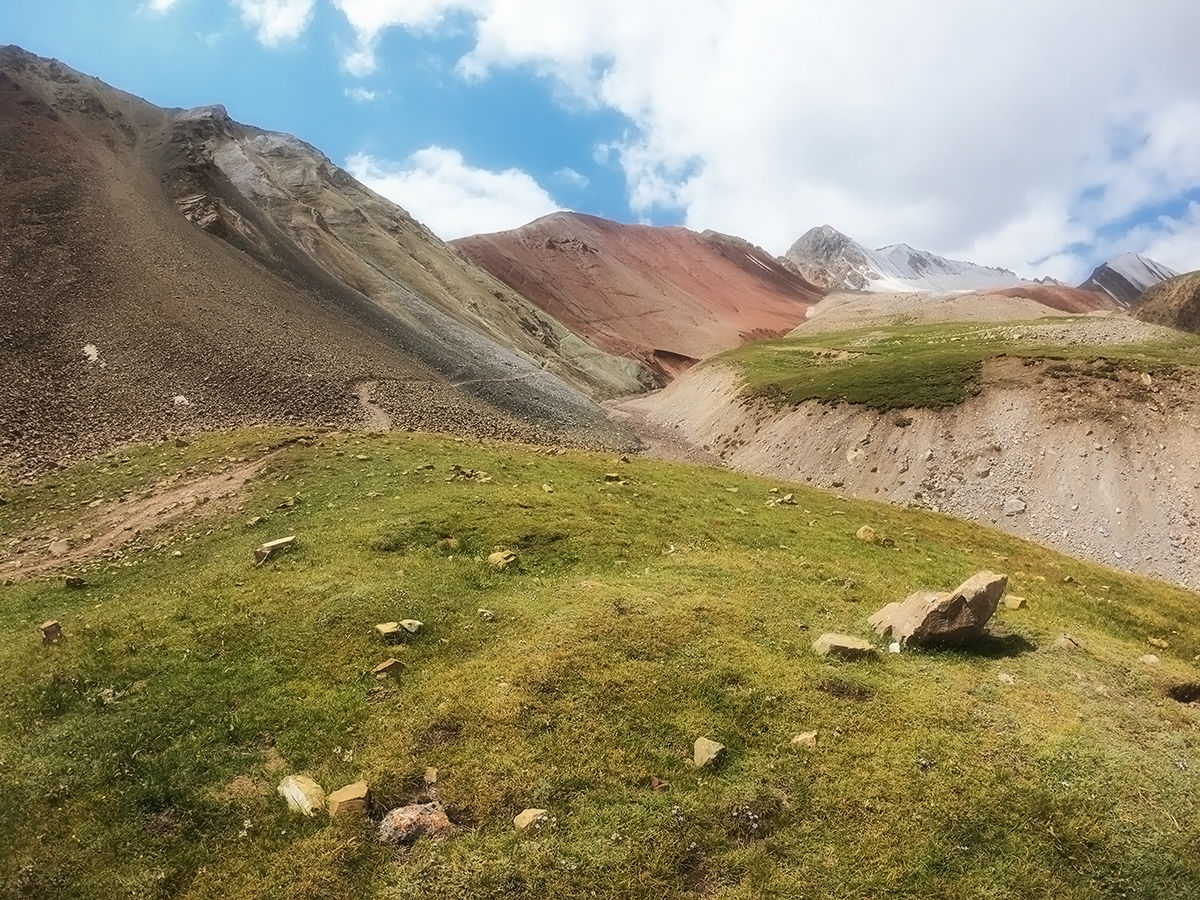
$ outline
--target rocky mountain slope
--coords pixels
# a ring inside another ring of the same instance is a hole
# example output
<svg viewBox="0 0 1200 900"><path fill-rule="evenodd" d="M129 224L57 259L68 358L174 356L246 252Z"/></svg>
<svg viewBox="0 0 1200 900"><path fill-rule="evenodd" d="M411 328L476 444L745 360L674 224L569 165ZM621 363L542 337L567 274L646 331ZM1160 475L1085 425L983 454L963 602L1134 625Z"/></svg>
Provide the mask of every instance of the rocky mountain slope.
<svg viewBox="0 0 1200 900"><path fill-rule="evenodd" d="M648 378L634 363L602 352L456 254L400 208L365 188L300 140L235 124L220 106L188 111L161 109L61 65L10 47L0 51L0 466L18 471L71 452L168 432L254 421L360 423L365 413L355 387L395 426L603 444L626 441L590 398L634 391Z"/></svg>
<svg viewBox="0 0 1200 900"><path fill-rule="evenodd" d="M716 362L698 367L659 393L622 403L618 408L715 454L736 469L810 483L865 498L936 509L953 516L987 522L1074 556L1200 588L1200 377L1194 367L1167 367L1168 376L1153 377L1099 360L1069 362L998 357L984 364L982 392L951 408L878 412L858 405L812 402L780 407L746 398L739 371ZM1109 348L1171 338L1167 331L1125 317L999 326L1007 338Z"/></svg>
<svg viewBox="0 0 1200 900"><path fill-rule="evenodd" d="M711 232L699 234L683 228L625 225L592 216L563 212L546 216L516 230L468 237L452 243L462 254L576 332L610 352L639 360L665 382L699 359L749 340L784 333L803 320L808 309L821 299L822 292L781 265L770 254L740 239Z"/></svg>
<svg viewBox="0 0 1200 900"><path fill-rule="evenodd" d="M809 230L787 250L781 261L793 271L817 285L833 290L901 292L940 292L1013 287L1029 283L1008 270L948 259L901 244L891 245L872 251L827 224Z"/></svg>
<svg viewBox="0 0 1200 900"><path fill-rule="evenodd" d="M1158 283L1178 275L1174 271L1153 260L1134 253L1125 253L1104 262L1093 271L1087 280L1080 285L1080 289L1098 292L1108 296L1123 307L1128 308L1148 289Z"/></svg>
<svg viewBox="0 0 1200 900"><path fill-rule="evenodd" d="M1200 272L1193 272L1165 280L1153 286L1139 297L1130 312L1140 320L1200 334Z"/></svg>

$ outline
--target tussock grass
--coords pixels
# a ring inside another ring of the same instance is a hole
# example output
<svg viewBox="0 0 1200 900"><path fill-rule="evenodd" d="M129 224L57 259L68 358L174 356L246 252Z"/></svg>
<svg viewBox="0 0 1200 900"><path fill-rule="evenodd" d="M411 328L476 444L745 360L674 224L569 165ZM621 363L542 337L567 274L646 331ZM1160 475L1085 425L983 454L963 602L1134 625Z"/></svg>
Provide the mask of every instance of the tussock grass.
<svg viewBox="0 0 1200 900"><path fill-rule="evenodd" d="M1200 652L1195 593L1075 561L979 526L717 470L407 436L331 435L283 449L247 490L242 507L88 572L83 592L51 579L0 587L0 895L22 897L881 897L1189 897L1200 886L1199 711L1167 696L1171 687L1197 680L1193 659ZM875 662L834 664L812 656L810 642L825 629L869 635L865 620L879 606L919 588L950 588L982 567L1005 572L1030 607L998 612L992 635L973 651L884 654ZM279 443L281 434L241 433L204 438L187 448L131 448L120 467L101 460L10 491L0 524L6 536L80 513L57 497L139 489L146 474L209 465ZM371 783L377 813L422 794L425 767L438 768L440 793L461 833L396 852L376 843L370 827L292 816L273 788L286 773L308 772L329 790L363 777ZM398 648L383 645L374 624L409 617L425 621L427 630ZM730 748L716 770L695 771L687 759L701 734ZM300 547L255 569L250 550L263 539L295 533ZM535 835L516 836L511 817L534 805L554 818ZM66 642L44 648L36 626L49 617L64 622ZM519 568L501 573L485 561L495 546L519 551ZM394 654L408 666L398 679L377 682L370 668ZM862 523L895 540L894 550L855 540ZM454 464L487 472L492 482L447 480ZM771 486L794 492L798 505L768 505ZM793 734L817 730L816 748L794 747ZM1074 633L1083 650L1055 649L1060 632ZM1137 662L1149 650L1164 658L1157 668Z"/></svg>
<svg viewBox="0 0 1200 900"><path fill-rule="evenodd" d="M1003 325L951 324L916 326L897 325L834 333L823 333L752 343L714 358L715 362L733 363L744 372L749 394L783 405L794 405L809 400L852 403L883 411L907 408L941 408L957 404L980 392L984 361L1009 355L1029 360L1060 360L1059 369L1072 372L1071 362L1093 364L1085 373L1094 377L1110 377L1117 368L1170 377L1180 365L1200 366L1200 339L1181 333L1167 341L1100 347L1084 343L1042 343L1012 338L1017 322ZM1039 320L1039 324L1061 322L1065 327L1079 320Z"/></svg>

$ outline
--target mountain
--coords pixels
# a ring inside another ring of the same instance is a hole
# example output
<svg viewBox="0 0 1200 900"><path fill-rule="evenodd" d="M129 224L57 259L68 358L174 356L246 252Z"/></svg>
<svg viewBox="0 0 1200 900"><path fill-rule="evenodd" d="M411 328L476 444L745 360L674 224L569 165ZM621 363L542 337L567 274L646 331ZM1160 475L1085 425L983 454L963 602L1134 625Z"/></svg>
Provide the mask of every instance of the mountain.
<svg viewBox="0 0 1200 900"><path fill-rule="evenodd" d="M779 263L772 255L741 239L712 232L697 233L684 228L626 225L587 215L560 211L515 230L469 237L451 242L465 257L494 275L556 319L605 350L641 361L665 382L701 358L752 340L785 333L804 319L809 308L820 300L823 292Z"/></svg>
<svg viewBox="0 0 1200 900"><path fill-rule="evenodd" d="M1137 318L1150 323L1164 325L1200 335L1200 271L1173 277L1155 284L1143 293L1132 306L1131 313Z"/></svg>
<svg viewBox="0 0 1200 900"><path fill-rule="evenodd" d="M815 284L830 290L853 290L875 292L942 292L1013 287L1029 283L1007 269L988 267L969 262L951 260L901 244L890 245L871 251L827 224L809 230L788 249L781 261L793 271Z"/></svg>
<svg viewBox="0 0 1200 900"><path fill-rule="evenodd" d="M1180 274L1148 258L1134 253L1124 253L1099 265L1079 288L1103 293L1114 300L1123 307L1129 307L1150 287Z"/></svg>
<svg viewBox="0 0 1200 900"><path fill-rule="evenodd" d="M219 105L187 111L162 109L54 62L13 47L0 49L0 468L23 470L70 452L93 450L135 438L249 422L361 424L371 401L397 426L516 438L628 444L593 399L637 390L649 377L634 363L599 350L450 249L401 208L372 192L301 140L235 123Z"/></svg>

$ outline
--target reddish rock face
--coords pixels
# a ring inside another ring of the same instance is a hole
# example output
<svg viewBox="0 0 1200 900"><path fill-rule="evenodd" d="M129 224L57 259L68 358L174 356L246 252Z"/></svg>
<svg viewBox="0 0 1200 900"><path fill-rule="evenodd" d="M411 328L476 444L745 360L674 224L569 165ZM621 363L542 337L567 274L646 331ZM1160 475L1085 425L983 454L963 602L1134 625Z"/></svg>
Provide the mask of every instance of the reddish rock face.
<svg viewBox="0 0 1200 900"><path fill-rule="evenodd" d="M465 256L573 330L607 351L638 359L668 382L699 359L751 340L783 334L804 320L808 308L820 300L825 292L781 266L773 256L741 239L708 232L701 234L683 228L625 225L592 216L563 212L544 217L513 231L473 236L452 242Z"/></svg>
<svg viewBox="0 0 1200 900"><path fill-rule="evenodd" d="M1032 300L1052 309L1068 313L1084 313L1099 310L1113 310L1120 309L1119 305L1108 297L1094 291L1064 286L1048 285L1031 285L998 290L988 292L1011 297L1022 297Z"/></svg>

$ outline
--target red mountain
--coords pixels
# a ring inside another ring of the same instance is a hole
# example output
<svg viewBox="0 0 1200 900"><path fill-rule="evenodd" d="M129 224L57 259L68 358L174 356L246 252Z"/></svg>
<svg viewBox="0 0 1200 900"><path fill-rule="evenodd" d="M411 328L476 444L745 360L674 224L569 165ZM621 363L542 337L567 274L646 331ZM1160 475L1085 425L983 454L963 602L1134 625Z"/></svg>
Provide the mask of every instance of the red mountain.
<svg viewBox="0 0 1200 900"><path fill-rule="evenodd" d="M684 228L628 225L581 214L562 212L546 216L516 230L468 237L451 243L466 257L574 331L605 350L639 360L668 381L697 360L748 341L784 334L804 320L808 309L819 301L825 292L785 268L768 253L744 240L711 232L697 233Z"/></svg>

